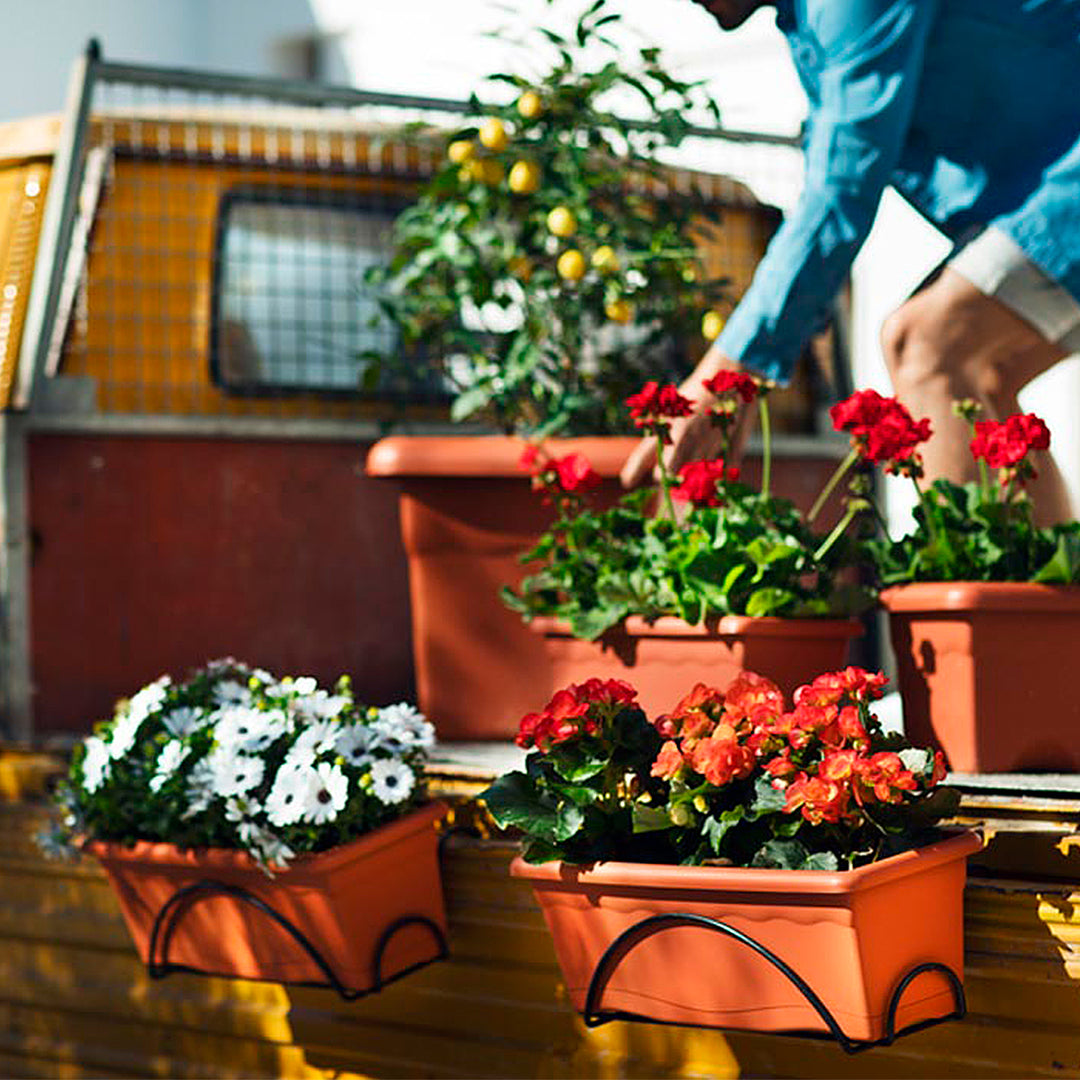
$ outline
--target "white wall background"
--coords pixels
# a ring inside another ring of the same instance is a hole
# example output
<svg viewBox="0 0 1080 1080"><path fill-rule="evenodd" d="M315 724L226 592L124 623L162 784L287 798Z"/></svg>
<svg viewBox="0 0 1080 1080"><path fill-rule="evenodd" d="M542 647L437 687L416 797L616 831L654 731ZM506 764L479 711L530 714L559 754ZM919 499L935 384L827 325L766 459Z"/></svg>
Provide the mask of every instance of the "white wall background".
<svg viewBox="0 0 1080 1080"><path fill-rule="evenodd" d="M314 33L329 37L327 76L362 88L460 98L475 90L485 95L481 74L511 65L520 70L521 56L483 34L507 22L506 8L511 5L523 21L561 27L584 6L584 0L515 0L509 5L493 0L30 0L0 0L0 121L62 108L69 66L91 36L100 38L106 58L175 66L200 67L256 74L280 74L283 43ZM759 12L739 31L726 34L692 0L612 0L643 43L661 45L669 66L682 77L707 79L728 127L780 133L796 132L805 114L805 102L770 11ZM897 197L886 197L873 232L854 269L854 351L857 384L889 389L877 341L880 322L947 251L948 244ZM1076 505L1080 505L1080 361L1073 359L1040 381L1023 403L1046 417ZM890 496L900 516L907 498L897 491ZM763 196L782 203L783 193L763 192Z"/></svg>

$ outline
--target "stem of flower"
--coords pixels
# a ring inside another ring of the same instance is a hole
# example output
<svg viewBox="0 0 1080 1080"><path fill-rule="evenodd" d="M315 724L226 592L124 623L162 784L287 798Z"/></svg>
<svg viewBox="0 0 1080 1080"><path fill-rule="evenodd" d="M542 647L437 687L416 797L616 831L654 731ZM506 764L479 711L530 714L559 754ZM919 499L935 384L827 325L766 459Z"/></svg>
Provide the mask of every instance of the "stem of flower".
<svg viewBox="0 0 1080 1080"><path fill-rule="evenodd" d="M765 498L769 498L771 482L771 428L766 397L762 393L759 397L759 409L763 451L761 493Z"/></svg>
<svg viewBox="0 0 1080 1080"><path fill-rule="evenodd" d="M857 448L852 447L824 486L807 515L807 523L812 524L829 497L846 474L858 459L859 455Z"/></svg>
<svg viewBox="0 0 1080 1080"><path fill-rule="evenodd" d="M671 478L664 460L664 446L663 427L656 433L657 443L657 464L660 476L660 484L664 507L669 517L674 524L677 520L674 505L670 492L671 484Z"/></svg>
<svg viewBox="0 0 1080 1080"><path fill-rule="evenodd" d="M938 540L937 530L934 525L933 518L930 508L926 501L924 491L920 486L916 477L912 474L911 479L916 491L918 504L922 506L926 523L927 530L930 535L931 542L936 544Z"/></svg>
<svg viewBox="0 0 1080 1080"><path fill-rule="evenodd" d="M819 561L825 556L843 534L854 517L863 510L872 508L872 504L868 501L863 499L851 499L848 504L846 512L830 533L814 553L814 560Z"/></svg>

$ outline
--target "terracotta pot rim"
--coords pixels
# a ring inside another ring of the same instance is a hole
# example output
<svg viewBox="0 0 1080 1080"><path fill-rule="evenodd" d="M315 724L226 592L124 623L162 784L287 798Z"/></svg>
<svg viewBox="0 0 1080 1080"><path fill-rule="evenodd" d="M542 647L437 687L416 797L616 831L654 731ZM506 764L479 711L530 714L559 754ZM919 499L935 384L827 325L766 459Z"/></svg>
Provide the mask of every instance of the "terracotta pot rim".
<svg viewBox="0 0 1080 1080"><path fill-rule="evenodd" d="M624 633L630 637L683 638L716 638L742 636L787 638L826 637L853 638L863 633L862 623L856 618L787 618L771 616L754 617L742 615L727 615L703 624L691 624L675 616L662 616L651 622L639 616L629 616L620 627L616 627L608 633ZM552 616L536 616L527 625L538 634L571 637L568 621Z"/></svg>
<svg viewBox="0 0 1080 1080"><path fill-rule="evenodd" d="M966 610L1056 612L1080 612L1080 585L1053 585L1031 582L986 582L959 581L955 582L923 582L892 586L880 592L880 603L890 612L957 611Z"/></svg>
<svg viewBox="0 0 1080 1080"><path fill-rule="evenodd" d="M386 846L397 843L409 835L428 828L446 813L447 807L442 800L433 800L374 830L347 843L323 851L298 854L285 869L275 871L275 880L294 880L316 870L320 873L366 856ZM140 840L130 847L117 841L87 840L82 845L83 850L100 860L127 863L148 863L164 866L227 870L262 871L250 855L241 849L221 848L201 848L181 849L167 841Z"/></svg>
<svg viewBox="0 0 1080 1080"><path fill-rule="evenodd" d="M695 867L623 862L606 862L583 867L557 862L529 865L518 855L509 868L512 875L528 880L537 888L568 886L578 888L646 889L682 893L691 891L784 894L839 895L861 891L965 857L982 847L982 837L974 830L960 830L928 846L891 856L879 862L845 871L826 871L723 867Z"/></svg>
<svg viewBox="0 0 1080 1080"><path fill-rule="evenodd" d="M526 480L526 475L519 465L521 454L530 441L518 435L457 435L391 436L376 442L368 453L365 466L367 475L381 477L504 477ZM545 444L556 457L573 451L584 454L598 473L605 478L615 478L639 439L635 436L590 436L584 437L546 439Z"/></svg>

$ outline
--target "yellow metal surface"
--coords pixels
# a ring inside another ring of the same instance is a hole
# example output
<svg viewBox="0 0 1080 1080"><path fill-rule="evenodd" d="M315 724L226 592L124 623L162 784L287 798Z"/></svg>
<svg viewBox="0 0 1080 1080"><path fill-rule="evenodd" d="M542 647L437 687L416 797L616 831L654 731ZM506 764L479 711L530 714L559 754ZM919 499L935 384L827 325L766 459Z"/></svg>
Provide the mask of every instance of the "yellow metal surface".
<svg viewBox="0 0 1080 1080"><path fill-rule="evenodd" d="M452 836L444 857L452 956L353 1004L343 1003L332 991L186 975L151 982L138 961L106 881L92 863L50 864L37 853L31 835L45 821L44 809L27 804L0 806L0 1074L13 1076L280 1077L575 1077L1080 1077L1080 860L1070 853L1076 884L1024 879L1025 865L1016 863L1012 880L973 877L966 895L966 980L971 1014L965 1022L944 1025L854 1057L823 1041L616 1022L589 1032L567 1005L549 939L530 892L506 873L513 844ZM1038 862L1040 845L1054 846L1054 838L1034 836L1028 842ZM809 981L828 979L828 972L811 972Z"/></svg>

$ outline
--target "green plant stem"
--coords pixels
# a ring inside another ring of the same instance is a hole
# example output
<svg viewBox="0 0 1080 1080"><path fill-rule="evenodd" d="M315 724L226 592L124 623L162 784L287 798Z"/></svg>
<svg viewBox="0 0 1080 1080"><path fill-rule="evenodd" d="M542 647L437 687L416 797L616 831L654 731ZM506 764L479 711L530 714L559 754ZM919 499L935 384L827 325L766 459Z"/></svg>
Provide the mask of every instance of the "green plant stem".
<svg viewBox="0 0 1080 1080"><path fill-rule="evenodd" d="M927 530L930 536L931 543L936 545L938 540L938 536L936 528L934 524L931 509L926 500L924 491L920 486L916 477L912 475L911 479L917 494L917 502L923 509Z"/></svg>
<svg viewBox="0 0 1080 1080"><path fill-rule="evenodd" d="M759 409L763 451L761 493L765 498L769 498L771 482L771 428L766 397L762 394L759 398Z"/></svg>
<svg viewBox="0 0 1080 1080"><path fill-rule="evenodd" d="M824 486L807 515L807 523L812 524L828 499L839 483L858 459L859 455L857 448L852 447Z"/></svg>
<svg viewBox="0 0 1080 1080"><path fill-rule="evenodd" d="M815 562L820 561L834 545L857 514L863 510L872 508L872 504L862 499L850 499L845 514L814 553Z"/></svg>
<svg viewBox="0 0 1080 1080"><path fill-rule="evenodd" d="M657 465L660 475L660 483L663 503L666 512L673 523L677 521L674 505L670 492L671 478L664 460L664 440L662 431L656 434L657 442Z"/></svg>

